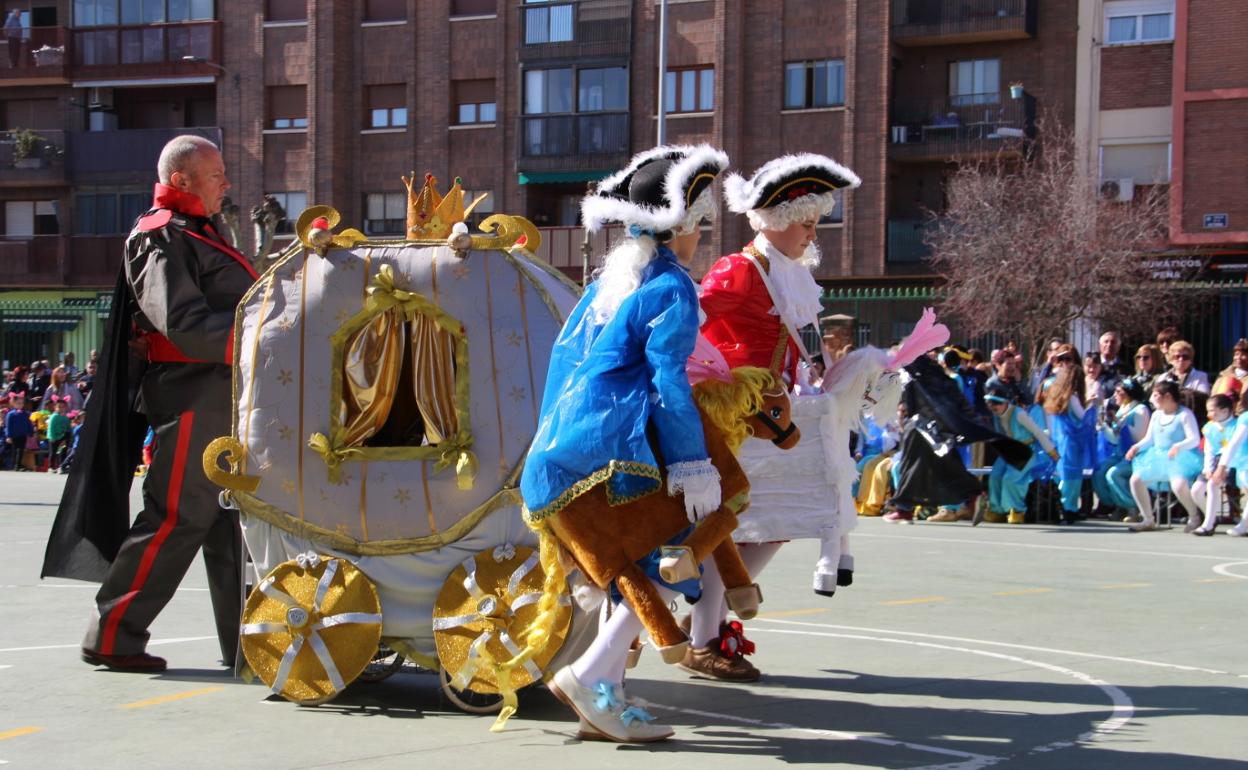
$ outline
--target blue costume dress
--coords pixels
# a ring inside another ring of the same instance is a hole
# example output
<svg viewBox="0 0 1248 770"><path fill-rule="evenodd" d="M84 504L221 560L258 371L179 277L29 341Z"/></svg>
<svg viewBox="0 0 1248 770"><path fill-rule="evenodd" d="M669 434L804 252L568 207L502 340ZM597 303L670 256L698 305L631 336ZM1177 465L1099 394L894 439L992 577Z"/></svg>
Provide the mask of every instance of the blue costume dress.
<svg viewBox="0 0 1248 770"><path fill-rule="evenodd" d="M1062 414L1051 415L1051 433L1059 455L1056 472L1063 510L1076 513L1080 508L1080 498L1085 469L1093 469L1096 447L1095 423L1096 419L1096 409L1087 409L1081 417L1076 414L1073 396L1072 402Z"/></svg>
<svg viewBox="0 0 1248 770"><path fill-rule="evenodd" d="M1185 406L1173 415L1155 414L1150 425L1151 443L1138 453L1133 462L1133 474L1152 484L1167 484L1173 478L1184 478L1190 483L1200 474L1203 464L1203 457L1183 428L1183 413L1192 414ZM1193 445L1180 451L1175 458L1169 458L1168 453L1171 447L1186 440Z"/></svg>
<svg viewBox="0 0 1248 770"><path fill-rule="evenodd" d="M1234 471L1237 485L1243 487L1248 479L1248 440L1241 440L1239 445L1230 449L1231 455L1226 461L1227 468ZM1236 420L1234 429L1230 431L1231 437L1241 429L1248 431L1248 412L1244 412ZM1228 444L1232 443L1228 437Z"/></svg>
<svg viewBox="0 0 1248 770"><path fill-rule="evenodd" d="M1147 404L1135 401L1122 415L1116 428L1117 442L1107 441L1104 445L1107 449L1093 476L1093 486L1095 494L1102 503L1134 511L1136 505L1130 491L1129 482L1132 471L1132 462L1125 459L1126 451L1136 442L1131 427L1141 415L1147 416L1149 411Z"/></svg>
<svg viewBox="0 0 1248 770"><path fill-rule="evenodd" d="M693 351L699 327L698 300L695 284L670 250L660 245L655 256L642 272L640 285L605 323L597 322L591 306L600 286L592 283L561 330L553 348L538 426L519 482L527 520L532 524L554 515L598 484L606 483L608 500L615 506L660 490L661 478L658 459L648 437L652 434L663 463L669 470L709 459L704 436L686 370L686 361ZM698 593L696 584L683 592L692 597Z"/></svg>
<svg viewBox="0 0 1248 770"><path fill-rule="evenodd" d="M1038 439L1020 418L1024 411L1019 407L1011 405L1004 416L993 415L993 429L1030 446L1033 453L1032 457L1022 469L1015 468L999 456L994 463L989 478L989 509L999 513L1022 512L1026 507L1026 495L1031 482L1050 467L1049 459Z"/></svg>

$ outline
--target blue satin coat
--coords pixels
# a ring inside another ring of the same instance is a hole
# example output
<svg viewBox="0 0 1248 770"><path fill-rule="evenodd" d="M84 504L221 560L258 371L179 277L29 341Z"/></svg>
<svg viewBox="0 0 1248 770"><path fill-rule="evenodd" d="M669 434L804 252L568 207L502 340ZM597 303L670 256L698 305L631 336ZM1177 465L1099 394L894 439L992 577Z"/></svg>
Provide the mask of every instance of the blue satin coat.
<svg viewBox="0 0 1248 770"><path fill-rule="evenodd" d="M528 520L533 523L561 511L570 501L605 480L610 503L621 504L655 491L660 485L659 461L646 436L651 427L664 465L708 459L704 435L686 371L686 360L693 351L699 326L698 299L695 284L670 250L663 246L642 273L640 286L605 324L596 324L591 306L599 285L592 283L567 320L554 345L537 430L519 482Z"/></svg>

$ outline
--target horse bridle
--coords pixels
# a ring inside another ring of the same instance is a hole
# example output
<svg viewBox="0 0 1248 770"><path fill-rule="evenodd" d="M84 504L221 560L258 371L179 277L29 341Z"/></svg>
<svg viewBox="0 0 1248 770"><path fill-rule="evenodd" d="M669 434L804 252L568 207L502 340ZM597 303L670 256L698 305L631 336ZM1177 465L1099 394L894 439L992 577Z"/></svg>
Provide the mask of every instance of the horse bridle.
<svg viewBox="0 0 1248 770"><path fill-rule="evenodd" d="M754 414L756 418L777 435L771 439L772 443L778 446L790 437L797 429L796 422L792 420L787 428L783 428L773 419L767 414L765 409L761 409ZM781 393L775 394L766 393L763 395L781 395Z"/></svg>

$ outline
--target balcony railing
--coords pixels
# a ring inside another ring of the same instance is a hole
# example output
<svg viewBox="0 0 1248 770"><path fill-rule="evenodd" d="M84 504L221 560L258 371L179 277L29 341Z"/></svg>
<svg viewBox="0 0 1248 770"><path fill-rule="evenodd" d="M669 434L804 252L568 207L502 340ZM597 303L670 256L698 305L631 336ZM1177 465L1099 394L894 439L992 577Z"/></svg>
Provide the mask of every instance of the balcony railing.
<svg viewBox="0 0 1248 770"><path fill-rule="evenodd" d="M23 28L21 37L11 38L0 36L0 48L6 49L0 56L0 84L12 85L16 82L69 82L69 60L66 49L67 31L62 26Z"/></svg>
<svg viewBox="0 0 1248 770"><path fill-rule="evenodd" d="M925 241L928 235L934 230L936 223L932 220L904 219L890 219L887 223L887 239L886 262L892 264L916 264L924 261L931 255L931 249Z"/></svg>
<svg viewBox="0 0 1248 770"><path fill-rule="evenodd" d="M65 168L65 132L57 130L43 130L30 132L14 130L0 133L0 187L58 185L67 183Z"/></svg>
<svg viewBox="0 0 1248 770"><path fill-rule="evenodd" d="M529 116L520 118L518 165L520 171L586 170L612 167L629 154L629 114L625 112L609 113L587 113L567 115Z"/></svg>
<svg viewBox="0 0 1248 770"><path fill-rule="evenodd" d="M123 181L136 172L143 174L145 179L152 179L160 151L168 141L178 135L191 134L202 136L220 146L222 141L222 130L216 126L190 128L129 129L93 132L77 132L70 134L69 149L69 170L75 181L81 180L94 182Z"/></svg>
<svg viewBox="0 0 1248 770"><path fill-rule="evenodd" d="M936 99L897 100L892 111L890 146L890 157L899 160L923 161L944 160L967 156L1021 152L1026 142L1035 136L1036 104L1034 97L1025 93L1018 99L1011 98L1008 92L1001 92L941 97Z"/></svg>
<svg viewBox="0 0 1248 770"><path fill-rule="evenodd" d="M630 55L632 4L630 0L550 0L546 2L529 2L520 4L520 60L525 61L537 59L574 58L609 55L626 56Z"/></svg>
<svg viewBox="0 0 1248 770"><path fill-rule="evenodd" d="M892 39L901 46L941 45L1028 38L1034 37L1036 29L1036 0L892 0Z"/></svg>
<svg viewBox="0 0 1248 770"><path fill-rule="evenodd" d="M107 287L114 283L122 259L125 236L78 236L48 235L23 238L0 237L0 284L9 287Z"/></svg>
<svg viewBox="0 0 1248 770"><path fill-rule="evenodd" d="M542 238L541 246L537 254L538 258L563 272L575 281L582 282L584 271L583 245L586 232L581 226L539 227ZM624 228L619 226L608 226L590 235L590 251L591 259L601 259L624 235Z"/></svg>
<svg viewBox="0 0 1248 770"><path fill-rule="evenodd" d="M221 71L208 63L219 63L221 56L221 21L198 21L130 26L80 28L72 30L72 75L75 80L138 77L183 77L199 75L217 75ZM188 56L203 61L185 61Z"/></svg>

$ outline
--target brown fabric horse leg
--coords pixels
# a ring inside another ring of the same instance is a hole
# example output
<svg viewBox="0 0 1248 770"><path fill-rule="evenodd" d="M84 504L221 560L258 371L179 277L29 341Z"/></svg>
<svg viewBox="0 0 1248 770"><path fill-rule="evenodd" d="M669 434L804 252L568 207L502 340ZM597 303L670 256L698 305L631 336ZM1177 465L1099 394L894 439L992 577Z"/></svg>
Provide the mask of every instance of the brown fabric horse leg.
<svg viewBox="0 0 1248 770"><path fill-rule="evenodd" d="M682 544L692 550L695 562L700 564L714 552L720 544L731 541L731 535L738 525L738 518L729 508L722 506L717 510L700 520L691 533Z"/></svg>
<svg viewBox="0 0 1248 770"><path fill-rule="evenodd" d="M712 553L715 564L725 588L730 589L750 585L753 581L735 543L730 538L722 541L718 544Z"/></svg>
<svg viewBox="0 0 1248 770"><path fill-rule="evenodd" d="M630 564L619 573L615 580L620 592L639 618L657 647L665 662L676 663L683 659L688 643L687 637L677 624L666 604L644 572L634 564Z"/></svg>

